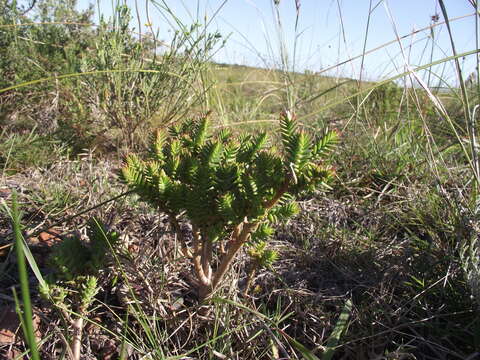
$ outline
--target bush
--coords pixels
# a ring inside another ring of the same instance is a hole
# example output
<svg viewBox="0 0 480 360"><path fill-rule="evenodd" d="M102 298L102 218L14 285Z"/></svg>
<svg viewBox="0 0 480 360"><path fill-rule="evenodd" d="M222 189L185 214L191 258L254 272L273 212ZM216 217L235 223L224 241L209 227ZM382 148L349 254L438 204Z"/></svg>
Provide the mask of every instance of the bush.
<svg viewBox="0 0 480 360"><path fill-rule="evenodd" d="M150 159L142 160L134 155L128 156L126 165L122 171L123 179L143 200L155 206L159 211L168 214L171 225L181 240L184 255L192 259L200 301L207 300L219 286L238 252L246 245L258 243L269 238L274 232L273 226L299 212L295 198L305 190L312 189L328 180L332 174L332 170L324 161L337 139L336 132L327 132L319 139L314 140L307 134L298 130L295 118L290 112L282 113L280 121L282 144L280 149L273 147L266 150L267 138L266 132L255 136L243 135L237 140L227 131L223 131L214 136L207 135L208 121L206 117L198 121L191 121L170 129L169 136L164 132L159 131L152 146ZM189 247L178 222L186 218L192 225L193 240ZM265 245L257 248L265 252Z"/></svg>
<svg viewBox="0 0 480 360"><path fill-rule="evenodd" d="M35 3L35 6L28 16L23 14L11 4L0 1L0 25L6 26L0 28L0 51L2 55L0 62L0 89L22 83L47 77L79 71L82 57L90 46L93 39L93 33L89 25L93 25L91 18L93 14L92 8L80 12L75 9L76 1L72 0L63 2L52 0L42 0ZM54 131L57 127L58 119L64 111L62 101L64 90L64 83L48 81L9 91L0 94L0 125L16 125L19 121L28 122L44 133ZM66 21L70 24L60 24Z"/></svg>

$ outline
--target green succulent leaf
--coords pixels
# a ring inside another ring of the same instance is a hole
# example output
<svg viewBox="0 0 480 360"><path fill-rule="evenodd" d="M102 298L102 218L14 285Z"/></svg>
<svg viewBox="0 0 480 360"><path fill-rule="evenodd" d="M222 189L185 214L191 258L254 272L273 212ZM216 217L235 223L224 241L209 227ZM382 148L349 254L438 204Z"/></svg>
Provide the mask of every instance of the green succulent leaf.
<svg viewBox="0 0 480 360"><path fill-rule="evenodd" d="M224 143L224 150L222 156L222 162L229 164L235 163L238 152L240 148L238 144L234 143Z"/></svg>
<svg viewBox="0 0 480 360"><path fill-rule="evenodd" d="M232 221L237 217L236 213L234 209L234 198L233 194L229 193L225 193L218 201L218 208L219 212L224 218L229 219Z"/></svg>
<svg viewBox="0 0 480 360"><path fill-rule="evenodd" d="M86 311L91 305L93 301L99 290L97 286L97 278L93 276L87 276L81 280L80 291L80 308L82 312Z"/></svg>
<svg viewBox="0 0 480 360"><path fill-rule="evenodd" d="M301 210L296 202L289 202L282 205L272 208L268 214L268 218L271 223L278 223L284 221L297 214Z"/></svg>
<svg viewBox="0 0 480 360"><path fill-rule="evenodd" d="M247 163L251 162L260 150L266 145L267 135L264 131L252 137L245 138L241 145L237 158L239 162Z"/></svg>
<svg viewBox="0 0 480 360"><path fill-rule="evenodd" d="M277 251L271 249L267 249L267 241L258 241L255 245L251 246L248 252L253 261L260 267L270 267L274 262L278 260L278 256L279 256Z"/></svg>
<svg viewBox="0 0 480 360"><path fill-rule="evenodd" d="M208 122L208 117L203 117L199 122L195 123L194 124L192 131L192 136L193 146L197 147L203 145L207 136L207 131L209 120Z"/></svg>
<svg viewBox="0 0 480 360"><path fill-rule="evenodd" d="M286 145L286 163L288 167L295 169L295 171L303 169L310 159L310 140L308 135L302 132L291 135L290 139Z"/></svg>
<svg viewBox="0 0 480 360"><path fill-rule="evenodd" d="M257 229L252 235L251 239L252 243L255 243L263 241L267 239L273 235L275 231L268 223L265 222L260 225L259 225Z"/></svg>
<svg viewBox="0 0 480 360"><path fill-rule="evenodd" d="M339 137L337 131L326 131L322 137L317 141L313 147L312 152L312 156L314 156L316 160L320 159L324 157L333 150L336 145L339 141Z"/></svg>
<svg viewBox="0 0 480 360"><path fill-rule="evenodd" d="M229 129L225 128L218 133L217 137L223 144L227 144L231 138L232 137L232 133Z"/></svg>
<svg viewBox="0 0 480 360"><path fill-rule="evenodd" d="M203 166L208 166L217 167L220 162L222 154L222 147L221 143L217 142L213 142L209 141L201 148L200 152L200 156L201 162Z"/></svg>
<svg viewBox="0 0 480 360"><path fill-rule="evenodd" d="M152 152L154 156L155 160L159 161L160 162L164 160L163 148L167 140L167 135L164 131L160 130L158 130L154 139L154 142L152 146Z"/></svg>
<svg viewBox="0 0 480 360"><path fill-rule="evenodd" d="M297 125L295 117L291 112L287 111L286 111L281 114L280 119L280 128L282 140L284 147L288 147L289 142L290 143L291 139L296 133L297 129Z"/></svg>

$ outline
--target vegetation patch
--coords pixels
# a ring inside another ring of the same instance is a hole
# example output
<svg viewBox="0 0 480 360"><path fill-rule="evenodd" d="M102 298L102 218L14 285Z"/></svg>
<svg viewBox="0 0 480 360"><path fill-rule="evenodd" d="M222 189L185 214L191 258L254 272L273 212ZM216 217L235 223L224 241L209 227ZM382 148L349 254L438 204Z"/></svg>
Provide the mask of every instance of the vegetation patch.
<svg viewBox="0 0 480 360"><path fill-rule="evenodd" d="M208 31L209 18L185 25L164 1L154 7L172 27L170 43L162 41L147 22L139 35L133 32L139 13L123 5L115 8L111 17L94 22L94 7L79 11L75 1L36 0L29 6L22 2L0 1L0 67L0 358L65 359L472 359L479 354L479 168L477 119L480 88L477 70L468 76L453 45L453 57L421 64L422 69L378 82L327 76L321 73L292 71L286 46L281 46L279 67L271 69L213 63L213 55L225 44L220 33ZM451 62L460 82L442 89L432 86L435 65ZM434 18L426 34L433 40L443 31L455 43L444 1L438 0L444 25ZM277 24L282 22L280 0L272 2ZM433 53L436 41L424 45ZM287 38L279 25L278 39ZM296 1L297 17L302 2Z"/></svg>

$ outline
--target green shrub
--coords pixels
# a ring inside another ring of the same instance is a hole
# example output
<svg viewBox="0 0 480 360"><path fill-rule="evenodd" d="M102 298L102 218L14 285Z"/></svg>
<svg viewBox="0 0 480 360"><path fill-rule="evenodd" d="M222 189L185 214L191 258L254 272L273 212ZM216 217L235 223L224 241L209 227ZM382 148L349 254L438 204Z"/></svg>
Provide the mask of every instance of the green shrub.
<svg viewBox="0 0 480 360"><path fill-rule="evenodd" d="M168 214L171 223L182 243L184 255L191 258L198 283L197 288L200 300L207 300L219 286L238 252L247 244L254 244L269 238L274 232L273 226L298 212L298 206L295 200L296 196L325 182L332 176L332 170L324 161L337 139L336 132L326 132L320 139L313 139L306 133L298 129L294 114L287 112L280 117L281 146L267 148L267 134L244 135L236 139L225 129L214 136L208 135L208 121L207 116L198 121L189 121L180 126L170 128L169 133L159 131L151 148L150 158L144 161L133 155L129 156L122 172L123 180L139 195L141 200L150 203L162 212ZM192 225L193 241L188 245L180 230L179 221L188 219Z"/></svg>
<svg viewBox="0 0 480 360"><path fill-rule="evenodd" d="M186 26L166 10L164 15L172 20L179 30L175 31L168 45L148 36L137 38L131 30L131 12L127 6L117 6L110 20L102 18L98 27L93 31L92 8L82 11L75 10L76 0L61 2L57 0L39 0L29 16L23 16L0 2L0 52L7 55L0 59L0 89L40 79L48 80L0 93L0 126L18 130L18 123L29 124L28 129L35 127L43 134L54 133L60 140L69 144L76 153L86 148L98 147L104 150L142 145L143 134L149 127L172 122L185 115L194 106L204 104L206 90L202 85L201 75L209 60L212 52L221 40L220 34L204 32L199 23ZM54 78L67 75L61 79Z"/></svg>
<svg viewBox="0 0 480 360"><path fill-rule="evenodd" d="M175 32L174 37L169 46L162 45L162 54L157 54L159 43L144 38L140 41L133 36L130 29L131 14L128 6L119 6L113 19L107 22L102 20L94 49L84 61L82 67L83 72L98 71L102 73L80 78L77 83L78 98L91 114L97 114L92 120L98 133L109 133L114 140L117 148L124 147L131 148L142 143L143 135L142 130L147 130L154 120L163 124L168 124L186 113L193 106L199 104L204 95L203 89L198 89L200 75L220 37L217 33L213 34L197 31L200 25L196 24Z"/></svg>
<svg viewBox="0 0 480 360"><path fill-rule="evenodd" d="M62 74L78 72L82 62L82 58L92 44L94 34L91 28L93 12L91 7L83 11L76 11L76 0L63 1L53 0L40 0L33 3L34 7L26 16L13 6L16 2L0 1L0 51L2 55L0 62L0 89L25 82ZM47 81L9 91L0 94L0 125L6 125L17 126L19 121L28 121L44 133L56 130L58 119L65 110L62 101L65 90L66 81Z"/></svg>

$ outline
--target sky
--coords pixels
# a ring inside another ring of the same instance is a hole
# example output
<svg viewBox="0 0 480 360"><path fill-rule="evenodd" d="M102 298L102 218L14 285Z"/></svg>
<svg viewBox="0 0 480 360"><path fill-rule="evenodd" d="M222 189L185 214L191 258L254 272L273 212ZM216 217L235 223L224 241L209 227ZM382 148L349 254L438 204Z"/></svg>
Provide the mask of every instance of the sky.
<svg viewBox="0 0 480 360"><path fill-rule="evenodd" d="M147 32L147 5L150 22L159 33L159 37L167 42L171 39L173 28L159 9L166 6L185 24L196 22L208 25L207 30L211 32L218 31L227 39L225 45L216 54L214 59L219 62L272 68L281 66L281 43L288 55L288 70L322 72L332 76L358 78L369 80L384 79L405 71L407 63L411 68L453 55L446 25L435 26L432 34L430 29L423 30L392 44L370 54L339 67L331 68L333 66L383 44L434 24L432 16L439 15L439 23L444 20L437 0L142 0L123 0L133 9L132 28L137 31ZM444 0L449 19L471 15L451 22L457 54L476 49L474 9L468 0ZM455 83L454 63L450 62L433 67L431 78L441 77ZM466 76L475 69L476 59L474 54L460 60ZM95 8L108 17L112 12L112 0L99 0ZM79 7L88 6L88 0L79 0ZM138 9L140 23L134 12ZM274 1L280 1L277 8ZM424 78L428 75L422 72Z"/></svg>

